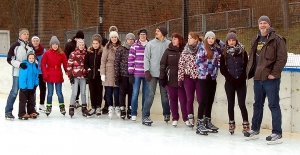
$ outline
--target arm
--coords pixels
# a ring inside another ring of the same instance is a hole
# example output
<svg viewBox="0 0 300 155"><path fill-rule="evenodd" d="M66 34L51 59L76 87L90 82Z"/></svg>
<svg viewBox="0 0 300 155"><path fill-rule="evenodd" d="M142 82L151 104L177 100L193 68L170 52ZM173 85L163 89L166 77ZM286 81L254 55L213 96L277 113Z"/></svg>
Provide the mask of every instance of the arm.
<svg viewBox="0 0 300 155"><path fill-rule="evenodd" d="M134 45L133 47L132 45L129 52L128 61L128 73L130 74L134 74L135 66L136 52Z"/></svg>
<svg viewBox="0 0 300 155"><path fill-rule="evenodd" d="M90 68L89 59L89 55L91 54L87 53L85 56L84 61L84 67L87 72L88 72Z"/></svg>
<svg viewBox="0 0 300 155"><path fill-rule="evenodd" d="M160 64L160 72L159 79L166 79L166 69L168 65L167 63L168 61L168 53L169 52L165 51L161 59Z"/></svg>
<svg viewBox="0 0 300 155"><path fill-rule="evenodd" d="M122 55L122 53L121 55L123 47L119 47L116 52L115 57L114 66L115 76L114 74L115 78L115 81L118 81L119 80L120 72L120 63Z"/></svg>
<svg viewBox="0 0 300 155"><path fill-rule="evenodd" d="M38 69L35 70L37 70L36 73L35 77L35 81L34 85L35 87L39 85L39 78Z"/></svg>
<svg viewBox="0 0 300 155"><path fill-rule="evenodd" d="M204 63L206 60L207 62L206 57L205 53L206 53L204 49L200 47L197 53L196 58L196 62L197 68L198 66L200 70L203 70L204 68L203 62Z"/></svg>
<svg viewBox="0 0 300 155"><path fill-rule="evenodd" d="M101 59L100 71L100 75L105 75L106 73L106 65L108 56L108 52L106 47L104 47Z"/></svg>
<svg viewBox="0 0 300 155"><path fill-rule="evenodd" d="M21 63L22 62L20 62L17 60L15 60L15 53L14 53L16 48L19 44L20 43L16 43L12 45L9 50L7 56L7 62L14 67L19 68L19 67Z"/></svg>
<svg viewBox="0 0 300 155"><path fill-rule="evenodd" d="M19 75L19 85L20 89L27 89L27 69L24 69L20 68Z"/></svg>
<svg viewBox="0 0 300 155"><path fill-rule="evenodd" d="M271 72L271 76L272 74L275 78L279 78L284 67L287 61L287 54L286 43L284 38L279 39L279 42L277 42L277 48L276 46L277 52L276 50L277 55L276 53L277 56L275 61L276 61L273 68Z"/></svg>
<svg viewBox="0 0 300 155"><path fill-rule="evenodd" d="M71 77L72 75L73 68L74 64L74 60L75 56L74 52L72 52L69 57L67 64L67 73L68 77Z"/></svg>
<svg viewBox="0 0 300 155"><path fill-rule="evenodd" d="M225 77L226 80L233 82L234 80L234 78L228 73L227 68L225 64L225 57L222 53L220 60L220 70L221 74Z"/></svg>
<svg viewBox="0 0 300 155"><path fill-rule="evenodd" d="M184 79L184 69L185 61L183 52L180 56L180 58L178 64L178 81L183 81Z"/></svg>
<svg viewBox="0 0 300 155"><path fill-rule="evenodd" d="M41 68L43 79L46 81L48 79L48 75L46 67L48 60L48 56L47 51L43 56L41 62Z"/></svg>
<svg viewBox="0 0 300 155"><path fill-rule="evenodd" d="M145 49L144 56L144 71L150 71L150 66L151 52L151 44L148 43Z"/></svg>

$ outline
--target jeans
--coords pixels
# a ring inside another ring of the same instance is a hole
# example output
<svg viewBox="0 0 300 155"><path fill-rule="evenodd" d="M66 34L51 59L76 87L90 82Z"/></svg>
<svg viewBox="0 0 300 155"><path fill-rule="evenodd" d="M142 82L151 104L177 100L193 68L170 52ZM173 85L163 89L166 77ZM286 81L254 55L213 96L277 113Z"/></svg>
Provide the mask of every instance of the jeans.
<svg viewBox="0 0 300 155"><path fill-rule="evenodd" d="M150 110L154 100L154 96L156 91L156 87L159 80L159 78L153 77L152 78L150 82L148 82L149 86L149 92L147 94L143 109L142 114L142 118L145 118L150 116ZM161 102L162 102L163 113L164 117L166 115L170 115L170 109L168 95L166 89L164 88L160 85Z"/></svg>
<svg viewBox="0 0 300 155"><path fill-rule="evenodd" d="M86 104L86 79L84 78L74 78L74 84L72 84L72 93L70 101L70 105L74 105L75 103L76 97L79 89L80 91L82 104Z"/></svg>
<svg viewBox="0 0 300 155"><path fill-rule="evenodd" d="M113 100L115 103L115 107L119 106L119 87L105 86L105 95L106 101L108 104L108 106L113 106ZM112 95L114 95L114 100L112 96Z"/></svg>
<svg viewBox="0 0 300 155"><path fill-rule="evenodd" d="M142 81L142 111L144 106L146 95L149 91L149 87L148 83L145 78L146 77L134 77L133 91L132 94L131 106L132 110L131 115L133 116L137 116L138 102L138 98L140 89L140 85Z"/></svg>
<svg viewBox="0 0 300 155"><path fill-rule="evenodd" d="M47 82L48 93L47 96L47 104L52 104L52 98L54 89L54 85L55 85L56 95L57 93L59 103L64 103L64 98L62 92L62 83L55 83Z"/></svg>
<svg viewBox="0 0 300 155"><path fill-rule="evenodd" d="M254 98L255 102L253 106L254 110L253 112L252 125L251 129L255 131L259 131L260 129L263 116L263 109L266 96L268 99L268 104L270 111L271 109L272 123L272 133L281 134L282 134L282 127L281 129L282 122L282 118L281 111L279 103L279 96L280 82L280 78L276 79L268 79L263 81L259 80L254 80Z"/></svg>
<svg viewBox="0 0 300 155"><path fill-rule="evenodd" d="M19 85L18 81L19 77L17 76L13 76L13 83L12 88L9 94L6 105L5 109L5 113L12 113L13 109L13 106L17 96L19 89Z"/></svg>

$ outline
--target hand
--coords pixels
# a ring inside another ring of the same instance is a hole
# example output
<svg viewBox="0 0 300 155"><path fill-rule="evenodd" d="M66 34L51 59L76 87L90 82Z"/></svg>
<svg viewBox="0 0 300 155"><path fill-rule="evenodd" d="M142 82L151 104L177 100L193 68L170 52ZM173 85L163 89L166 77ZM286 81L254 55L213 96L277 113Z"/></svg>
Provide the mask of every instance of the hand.
<svg viewBox="0 0 300 155"><path fill-rule="evenodd" d="M104 83L105 81L105 75L101 75L101 79Z"/></svg>
<svg viewBox="0 0 300 155"><path fill-rule="evenodd" d="M129 82L130 84L134 84L134 76L135 75L131 74L129 76Z"/></svg>
<svg viewBox="0 0 300 155"><path fill-rule="evenodd" d="M167 80L165 79L159 79L159 81L160 85L164 88L167 84Z"/></svg>
<svg viewBox="0 0 300 155"><path fill-rule="evenodd" d="M90 71L91 69L89 67L87 71Z"/></svg>
<svg viewBox="0 0 300 155"><path fill-rule="evenodd" d="M151 73L150 75L150 71L145 71L145 77L147 82L150 82L152 78Z"/></svg>
<svg viewBox="0 0 300 155"><path fill-rule="evenodd" d="M183 81L178 81L178 86L181 87L183 86Z"/></svg>
<svg viewBox="0 0 300 155"><path fill-rule="evenodd" d="M275 79L275 77L274 76L270 74L269 76L268 74L268 79Z"/></svg>
<svg viewBox="0 0 300 155"><path fill-rule="evenodd" d="M27 69L27 64L25 63L21 63L19 67L23 69Z"/></svg>
<svg viewBox="0 0 300 155"><path fill-rule="evenodd" d="M70 83L73 84L75 83L74 76L72 74L69 79L70 79Z"/></svg>

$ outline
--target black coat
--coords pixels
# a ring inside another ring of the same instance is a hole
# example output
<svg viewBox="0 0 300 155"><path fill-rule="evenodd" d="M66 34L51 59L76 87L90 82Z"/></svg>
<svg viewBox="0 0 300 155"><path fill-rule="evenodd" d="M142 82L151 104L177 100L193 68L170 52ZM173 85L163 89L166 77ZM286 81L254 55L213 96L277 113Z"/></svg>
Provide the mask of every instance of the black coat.
<svg viewBox="0 0 300 155"><path fill-rule="evenodd" d="M87 75L88 79L94 79L99 78L100 81L100 68L102 53L102 49L100 49L101 51L100 55L99 53L98 55L98 50L95 50L91 48L91 49L88 50L88 52L85 57L84 65L85 71L86 69L88 71Z"/></svg>

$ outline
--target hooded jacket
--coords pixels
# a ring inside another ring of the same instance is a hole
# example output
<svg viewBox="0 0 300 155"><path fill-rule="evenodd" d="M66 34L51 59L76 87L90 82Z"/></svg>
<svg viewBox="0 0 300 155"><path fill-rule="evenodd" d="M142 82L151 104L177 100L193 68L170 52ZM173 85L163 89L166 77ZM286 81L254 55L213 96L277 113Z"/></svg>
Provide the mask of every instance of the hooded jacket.
<svg viewBox="0 0 300 155"><path fill-rule="evenodd" d="M39 82L38 73L38 68L36 67L36 63L31 63L26 60L23 60L22 63L26 63L27 67L26 69L22 69L21 67L19 74L19 88L22 89L34 89L35 86L38 86Z"/></svg>

